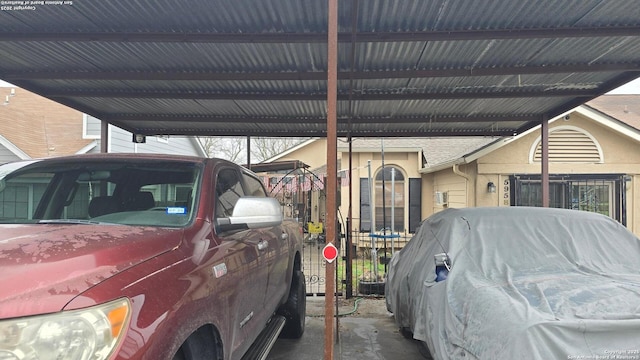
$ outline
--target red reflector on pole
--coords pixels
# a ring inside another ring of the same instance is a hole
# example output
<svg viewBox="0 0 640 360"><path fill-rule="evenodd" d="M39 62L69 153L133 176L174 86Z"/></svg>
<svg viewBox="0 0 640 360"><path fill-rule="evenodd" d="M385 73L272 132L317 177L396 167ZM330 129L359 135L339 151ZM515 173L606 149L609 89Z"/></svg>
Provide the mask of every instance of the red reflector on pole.
<svg viewBox="0 0 640 360"><path fill-rule="evenodd" d="M338 249L332 244L334 243L329 243L323 248L322 253L324 258L327 262L331 263L337 258L338 254Z"/></svg>

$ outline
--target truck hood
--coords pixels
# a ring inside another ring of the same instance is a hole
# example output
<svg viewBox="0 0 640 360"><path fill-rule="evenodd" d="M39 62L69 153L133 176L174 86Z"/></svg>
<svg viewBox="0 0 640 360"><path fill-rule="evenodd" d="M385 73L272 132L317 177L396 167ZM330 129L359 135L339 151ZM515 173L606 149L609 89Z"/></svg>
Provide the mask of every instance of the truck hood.
<svg viewBox="0 0 640 360"><path fill-rule="evenodd" d="M0 314L0 319L61 311L68 302L89 288L122 271L177 247L180 243L183 235L183 229L108 225L66 224L45 224L11 225L1 224L0 229Z"/></svg>

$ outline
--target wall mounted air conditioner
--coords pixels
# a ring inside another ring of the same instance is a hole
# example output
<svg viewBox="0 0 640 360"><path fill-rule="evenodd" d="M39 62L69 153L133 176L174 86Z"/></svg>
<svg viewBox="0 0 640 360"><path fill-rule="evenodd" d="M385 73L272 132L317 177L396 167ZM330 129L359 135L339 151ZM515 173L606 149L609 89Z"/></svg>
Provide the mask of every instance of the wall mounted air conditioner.
<svg viewBox="0 0 640 360"><path fill-rule="evenodd" d="M438 205L447 205L448 203L448 193L446 192L436 191L435 194L435 203Z"/></svg>

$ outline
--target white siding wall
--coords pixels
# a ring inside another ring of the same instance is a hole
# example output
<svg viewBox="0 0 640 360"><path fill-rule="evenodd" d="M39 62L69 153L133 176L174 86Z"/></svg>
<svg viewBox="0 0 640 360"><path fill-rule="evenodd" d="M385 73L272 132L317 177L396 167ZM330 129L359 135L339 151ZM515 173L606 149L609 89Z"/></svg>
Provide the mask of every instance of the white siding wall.
<svg viewBox="0 0 640 360"><path fill-rule="evenodd" d="M447 207L452 208L463 208L467 207L467 180L461 176L454 174L450 169L439 173L434 176L434 192L442 192L447 194L447 203L441 205L434 202L433 213L440 211Z"/></svg>
<svg viewBox="0 0 640 360"><path fill-rule="evenodd" d="M187 137L170 136L166 141L154 136L146 136L146 143L136 144L132 142L132 133L117 127L109 125L110 141L108 151L112 153L156 153L182 155L197 156L206 156L200 150L196 144L194 139ZM97 146L92 152L100 152L100 146Z"/></svg>
<svg viewBox="0 0 640 360"><path fill-rule="evenodd" d="M101 121L94 117L84 114L84 131L83 138L98 139L100 138L101 126Z"/></svg>
<svg viewBox="0 0 640 360"><path fill-rule="evenodd" d="M0 164L1 164L7 163L13 161L22 160L21 159L8 149L5 147L0 145Z"/></svg>

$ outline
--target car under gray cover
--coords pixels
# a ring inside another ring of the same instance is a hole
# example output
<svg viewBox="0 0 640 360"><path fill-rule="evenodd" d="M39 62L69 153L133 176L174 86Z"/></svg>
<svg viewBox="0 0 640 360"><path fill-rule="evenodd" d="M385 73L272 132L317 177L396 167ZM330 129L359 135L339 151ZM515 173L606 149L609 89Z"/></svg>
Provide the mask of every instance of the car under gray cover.
<svg viewBox="0 0 640 360"><path fill-rule="evenodd" d="M435 359L465 358L470 359L568 359L625 356L640 358L640 240L619 223L603 215L573 210L517 207L489 208L449 209L433 215L422 223L416 234L403 250L395 254L390 263L385 293L387 308L394 314L397 325L412 332L414 337L426 343ZM444 280L436 278L434 255L447 253L451 268Z"/></svg>

